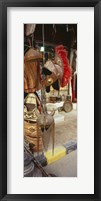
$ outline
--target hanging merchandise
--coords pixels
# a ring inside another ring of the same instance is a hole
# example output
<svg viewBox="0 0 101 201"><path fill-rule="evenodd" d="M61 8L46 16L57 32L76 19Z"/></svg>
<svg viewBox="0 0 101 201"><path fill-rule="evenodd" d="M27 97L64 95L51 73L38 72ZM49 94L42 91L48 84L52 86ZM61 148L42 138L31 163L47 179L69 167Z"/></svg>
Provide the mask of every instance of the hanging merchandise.
<svg viewBox="0 0 101 201"><path fill-rule="evenodd" d="M35 30L36 26L36 24L27 24L26 26L25 35L28 36L31 34L33 34Z"/></svg>
<svg viewBox="0 0 101 201"><path fill-rule="evenodd" d="M63 87L65 87L70 80L71 74L71 69L69 64L68 53L64 47L63 45L58 45L60 46L56 46L55 51L55 57L54 61L50 60L49 60L44 64L43 73L44 73L46 77L44 81L42 82L44 83L46 87L46 91L49 92L50 92L50 86L51 84L53 88L59 91L60 86Z"/></svg>
<svg viewBox="0 0 101 201"><path fill-rule="evenodd" d="M25 55L24 60L24 91L27 93L34 92L40 89L41 89L41 83L40 68L40 60L42 57L38 50L36 50L32 48L30 48Z"/></svg>
<svg viewBox="0 0 101 201"><path fill-rule="evenodd" d="M34 34L36 26L36 24L25 24L24 27L24 55L30 48L35 46Z"/></svg>
<svg viewBox="0 0 101 201"><path fill-rule="evenodd" d="M46 76L43 82L43 83L46 87L46 89L47 93L49 88L50 90L50 85L52 85L54 89L59 90L59 87L61 86L59 86L62 80L63 73L63 69L60 65L56 64L53 64L55 63L51 60L48 60L44 65L43 72L45 75Z"/></svg>
<svg viewBox="0 0 101 201"><path fill-rule="evenodd" d="M42 106L42 110L41 114L38 114L38 120L37 118L38 127L38 131L39 135L41 135L43 140L43 144L45 151L47 151L49 143L50 137L51 135L52 137L52 153L54 153L54 119L52 115L53 115L54 111L50 114L47 113L46 103L45 90L45 84L43 84L44 76L43 74L42 78L42 82L41 97ZM42 26L43 40L43 45L44 49L43 56L43 65L44 67L45 60L44 56L45 54L44 39L44 25Z"/></svg>

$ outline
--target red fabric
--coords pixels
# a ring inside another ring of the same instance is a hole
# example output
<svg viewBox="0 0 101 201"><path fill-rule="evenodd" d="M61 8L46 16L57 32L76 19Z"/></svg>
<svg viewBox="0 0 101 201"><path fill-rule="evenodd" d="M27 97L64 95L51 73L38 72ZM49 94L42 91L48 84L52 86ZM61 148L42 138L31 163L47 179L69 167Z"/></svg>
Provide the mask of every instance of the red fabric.
<svg viewBox="0 0 101 201"><path fill-rule="evenodd" d="M68 53L63 45L60 45L56 46L55 50L58 55L61 59L63 63L64 71L62 81L61 87L65 87L70 80L70 79L72 72L69 64Z"/></svg>

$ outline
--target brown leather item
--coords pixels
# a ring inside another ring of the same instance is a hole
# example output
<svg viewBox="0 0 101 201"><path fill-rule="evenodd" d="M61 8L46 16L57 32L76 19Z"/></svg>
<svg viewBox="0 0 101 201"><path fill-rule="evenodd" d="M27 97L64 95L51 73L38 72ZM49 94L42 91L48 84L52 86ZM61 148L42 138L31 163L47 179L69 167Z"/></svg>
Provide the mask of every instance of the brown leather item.
<svg viewBox="0 0 101 201"><path fill-rule="evenodd" d="M24 60L24 90L27 94L28 93L34 92L41 89L41 83L40 68L40 64L39 60L41 57L41 53L40 55L39 51L35 50L32 48L30 48L25 55Z"/></svg>
<svg viewBox="0 0 101 201"><path fill-rule="evenodd" d="M29 61L25 63L24 66L24 91L27 93L34 92L41 89L40 73L40 69L39 62L37 61L31 62L33 61Z"/></svg>

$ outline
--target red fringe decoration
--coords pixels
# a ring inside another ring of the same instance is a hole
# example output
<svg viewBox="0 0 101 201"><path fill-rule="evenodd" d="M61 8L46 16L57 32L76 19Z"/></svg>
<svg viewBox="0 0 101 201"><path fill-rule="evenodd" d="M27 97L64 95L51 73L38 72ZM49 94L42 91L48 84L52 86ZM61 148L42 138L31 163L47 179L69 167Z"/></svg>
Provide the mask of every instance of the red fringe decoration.
<svg viewBox="0 0 101 201"><path fill-rule="evenodd" d="M68 53L63 45L60 45L56 46L55 50L58 55L61 59L63 63L64 70L64 74L63 75L61 87L65 87L70 80L70 79L72 72L70 66L68 57Z"/></svg>

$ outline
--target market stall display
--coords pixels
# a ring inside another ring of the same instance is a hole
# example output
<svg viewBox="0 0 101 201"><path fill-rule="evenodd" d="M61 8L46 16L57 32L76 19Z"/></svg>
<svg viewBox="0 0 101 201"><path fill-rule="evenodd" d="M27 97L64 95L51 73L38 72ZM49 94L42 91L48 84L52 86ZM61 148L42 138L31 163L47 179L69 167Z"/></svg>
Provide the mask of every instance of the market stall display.
<svg viewBox="0 0 101 201"><path fill-rule="evenodd" d="M31 176L35 177L39 175L42 177L44 171L38 162L35 156L40 156L40 154L45 154L47 155L49 147L51 147L51 154L55 159L55 126L56 122L65 121L65 117L64 113L68 113L67 114L73 110L73 100L74 91L76 91L76 56L76 46L75 46L76 40L76 31L77 27L74 25L62 25L26 24L24 28L25 37L24 46L24 141L26 145L24 149L24 176ZM37 174L37 170L36 166L43 171ZM75 93L75 99L77 102L77 93ZM51 175L45 172L46 176L50 176ZM75 47L75 52L72 48ZM49 34L49 30L51 30ZM64 36L68 36L67 38ZM61 29L63 32L62 34Z"/></svg>

